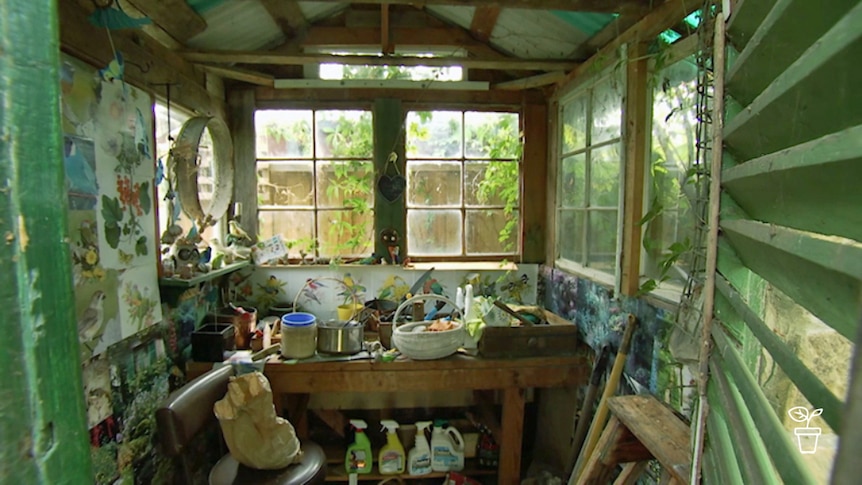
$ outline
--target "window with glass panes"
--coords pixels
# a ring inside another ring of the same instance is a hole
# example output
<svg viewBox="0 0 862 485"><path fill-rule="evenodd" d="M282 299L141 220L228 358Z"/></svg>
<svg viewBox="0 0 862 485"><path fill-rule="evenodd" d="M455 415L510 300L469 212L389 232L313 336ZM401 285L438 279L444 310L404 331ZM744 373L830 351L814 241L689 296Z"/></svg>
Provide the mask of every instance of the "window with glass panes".
<svg viewBox="0 0 862 485"><path fill-rule="evenodd" d="M697 74L695 59L691 56L655 72L650 76L652 92L652 115L650 163L645 193L647 203L644 221L642 271L643 275L658 282L666 281L680 286L685 283L691 255L690 250L696 221L692 209L695 196L692 169L696 160L696 132L697 122L695 109Z"/></svg>
<svg viewBox="0 0 862 485"><path fill-rule="evenodd" d="M410 257L464 257L503 258L518 254L520 247L520 162L522 146L518 113L462 111L409 111L406 117L407 227L407 250Z"/></svg>
<svg viewBox="0 0 862 485"><path fill-rule="evenodd" d="M560 101L559 116L559 136L557 205L557 254L559 259L615 275L622 162L621 125L624 87L619 70L613 70L595 81L576 90Z"/></svg>
<svg viewBox="0 0 862 485"><path fill-rule="evenodd" d="M289 257L350 257L370 254L373 248L373 132L371 112L366 110L257 110L255 116L258 200L259 239L265 239L280 233L289 246Z"/></svg>

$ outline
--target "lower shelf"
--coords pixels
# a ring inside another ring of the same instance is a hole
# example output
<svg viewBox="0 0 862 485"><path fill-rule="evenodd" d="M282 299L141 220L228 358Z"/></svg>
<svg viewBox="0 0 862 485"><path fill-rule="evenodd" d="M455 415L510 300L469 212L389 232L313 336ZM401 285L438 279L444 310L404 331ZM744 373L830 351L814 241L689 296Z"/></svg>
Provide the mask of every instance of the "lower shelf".
<svg viewBox="0 0 862 485"><path fill-rule="evenodd" d="M375 464L371 473L357 475L359 481L380 481L389 478L397 477L405 480L435 478L442 478L446 476L448 472L432 472L428 474L419 476L412 476L406 473L403 474L389 475L380 474ZM457 473L470 477L487 476L496 475L498 471L491 469L479 468L476 459L467 459L465 462L465 468ZM344 468L343 462L338 463L328 463L327 467L326 482L348 482L349 476Z"/></svg>

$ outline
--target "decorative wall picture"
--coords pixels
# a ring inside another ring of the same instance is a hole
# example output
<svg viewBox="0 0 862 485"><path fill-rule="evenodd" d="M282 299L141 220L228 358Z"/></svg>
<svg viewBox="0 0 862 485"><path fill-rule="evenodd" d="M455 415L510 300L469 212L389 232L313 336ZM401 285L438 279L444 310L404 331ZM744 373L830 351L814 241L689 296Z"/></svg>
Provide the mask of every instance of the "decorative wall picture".
<svg viewBox="0 0 862 485"><path fill-rule="evenodd" d="M74 58L61 54L60 78L63 134L72 135L82 139L93 140L95 133L95 117L100 81L94 68Z"/></svg>
<svg viewBox="0 0 862 485"><path fill-rule="evenodd" d="M98 183L96 177L96 168L94 144L91 139L67 135L64 138L64 160L69 207L72 210L92 210L96 208L98 196Z"/></svg>
<svg viewBox="0 0 862 485"><path fill-rule="evenodd" d="M119 311L121 323L121 332L124 339L153 325L162 319L160 298L157 283L157 271L154 265L150 265L126 270L119 275Z"/></svg>
<svg viewBox="0 0 862 485"><path fill-rule="evenodd" d="M102 258L106 267L120 269L152 264L156 246L153 218L153 182L155 175L152 133L153 120L151 96L117 80L102 82L96 117L97 130L95 140L98 182L100 193L98 204L100 246L102 250Z"/></svg>
<svg viewBox="0 0 862 485"><path fill-rule="evenodd" d="M78 335L81 360L85 360L104 351L110 345L121 339L116 288L117 284L117 271L110 270L105 272L101 279L88 279L75 287L75 297Z"/></svg>
<svg viewBox="0 0 862 485"><path fill-rule="evenodd" d="M71 242L73 281L76 288L86 283L94 283L105 280L106 271L101 262L98 241L98 226L95 211L70 211L68 216L69 228L69 234Z"/></svg>

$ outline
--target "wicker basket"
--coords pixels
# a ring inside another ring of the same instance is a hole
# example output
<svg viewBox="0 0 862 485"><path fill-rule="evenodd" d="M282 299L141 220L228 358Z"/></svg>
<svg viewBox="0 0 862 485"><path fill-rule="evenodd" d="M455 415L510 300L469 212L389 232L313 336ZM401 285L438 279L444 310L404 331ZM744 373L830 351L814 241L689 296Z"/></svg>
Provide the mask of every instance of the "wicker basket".
<svg viewBox="0 0 862 485"><path fill-rule="evenodd" d="M417 327L429 325L433 322L427 321L399 324L399 315L406 308L412 308L413 304L425 300L434 300L446 302L456 309L455 303L444 297L432 294L414 296L401 304L396 311L393 320L393 329L392 340L395 348L407 357L417 360L430 360L443 358L453 354L463 345L466 333L463 322L452 320L454 328L445 331L435 332L413 332Z"/></svg>

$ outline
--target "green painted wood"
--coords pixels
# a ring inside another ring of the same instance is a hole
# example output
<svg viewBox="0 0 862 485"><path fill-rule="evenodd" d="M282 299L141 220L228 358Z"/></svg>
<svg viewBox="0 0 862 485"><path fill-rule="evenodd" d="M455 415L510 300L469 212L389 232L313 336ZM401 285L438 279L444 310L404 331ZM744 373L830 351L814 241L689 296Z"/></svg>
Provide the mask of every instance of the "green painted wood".
<svg viewBox="0 0 862 485"><path fill-rule="evenodd" d="M746 160L799 144L862 123L862 96L854 96L862 76L862 40L862 3L851 10L795 62L779 76L750 104L726 124L724 131L725 148L738 160Z"/></svg>
<svg viewBox="0 0 862 485"><path fill-rule="evenodd" d="M709 443L706 443L704 449L703 456L702 479L702 483L705 485L719 485L731 482L725 480L723 476L719 473L722 471L721 467L716 465L716 460L714 457L714 452Z"/></svg>
<svg viewBox="0 0 862 485"><path fill-rule="evenodd" d="M860 0L830 0L828 9L819 3L808 0L778 0L756 31L728 72L726 78L726 92L743 104L751 103L771 82L802 55L813 43L833 26L851 8Z"/></svg>
<svg viewBox="0 0 862 485"><path fill-rule="evenodd" d="M844 238L824 236L779 226L746 220L734 220L721 222L722 233L730 243L745 266L756 272L847 338L852 339L858 325L857 316L862 314L862 301L859 296L862 292L862 243Z"/></svg>
<svg viewBox="0 0 862 485"><path fill-rule="evenodd" d="M741 398L736 389L732 387L724 371L717 367L714 358L710 363L710 385L708 389L708 397L710 404L710 414L714 414L713 419L721 418L724 423L730 452L735 459L738 471L743 478L739 483L776 484L780 483L763 444L757 432L750 424L752 420L744 404L740 405Z"/></svg>
<svg viewBox="0 0 862 485"><path fill-rule="evenodd" d="M373 108L374 155L375 176L379 177L386 168L390 154L393 150L398 156L396 164L400 173L406 177L405 154L404 113L402 109L401 101L397 99L384 98L375 100ZM390 202L384 199L377 190L374 197L375 223L375 237L374 250L376 254L386 256L388 252L385 244L380 240L380 232L385 229L394 229L400 236L400 254L403 259L407 253L406 248L406 193L396 201ZM388 174L392 175L392 168Z"/></svg>
<svg viewBox="0 0 862 485"><path fill-rule="evenodd" d="M822 417L836 433L841 433L840 419L843 403L807 366L798 359L794 351L776 336L769 328L748 306L741 296L730 284L727 280L720 275L716 275L716 288L730 303L739 316L744 320L752 332L776 362L810 402L823 409Z"/></svg>
<svg viewBox="0 0 862 485"><path fill-rule="evenodd" d="M0 301L4 309L3 330L0 334L0 372L3 376L3 395L0 399L0 483L18 484L55 483L93 483L78 347L69 246L60 242L68 240L66 195L60 123L59 60L56 1L29 1L0 2L0 82L0 229L5 236L0 248Z"/></svg>
<svg viewBox="0 0 862 485"><path fill-rule="evenodd" d="M862 124L777 152L722 170L722 185L726 192L753 219L817 233L841 236L862 241L862 192L859 188L859 182L862 178ZM823 217L824 208L828 208L829 216Z"/></svg>
<svg viewBox="0 0 862 485"><path fill-rule="evenodd" d="M812 484L816 483L807 466L803 461L796 445L790 439L791 433L785 429L762 392L757 382L745 366L738 352L719 326L715 326L711 332L721 359L717 361L718 367L729 372L738 388L741 395L775 467L785 483L800 484Z"/></svg>
<svg viewBox="0 0 862 485"><path fill-rule="evenodd" d="M860 325L855 341L856 345L854 352L853 362L850 372L848 389L846 399L847 404L843 416L843 422L852 424L842 436L834 463L831 485L856 484L859 480L859 458L862 454L862 435L857 424L862 423L862 348L859 344L862 340L862 325Z"/></svg>
<svg viewBox="0 0 862 485"><path fill-rule="evenodd" d="M733 45L737 50L742 51L746 45L754 35L758 27L766 17L775 4L777 0L740 0L736 2L735 8L730 17L727 28L727 36L729 43Z"/></svg>
<svg viewBox="0 0 862 485"><path fill-rule="evenodd" d="M707 432L713 460L712 465L716 467L718 483L743 483L742 475L733 440L730 435L727 417L728 412L723 406L721 401L718 397L715 383L711 379L708 386L707 398L710 406L707 418ZM705 461L702 475L706 476L710 467Z"/></svg>

